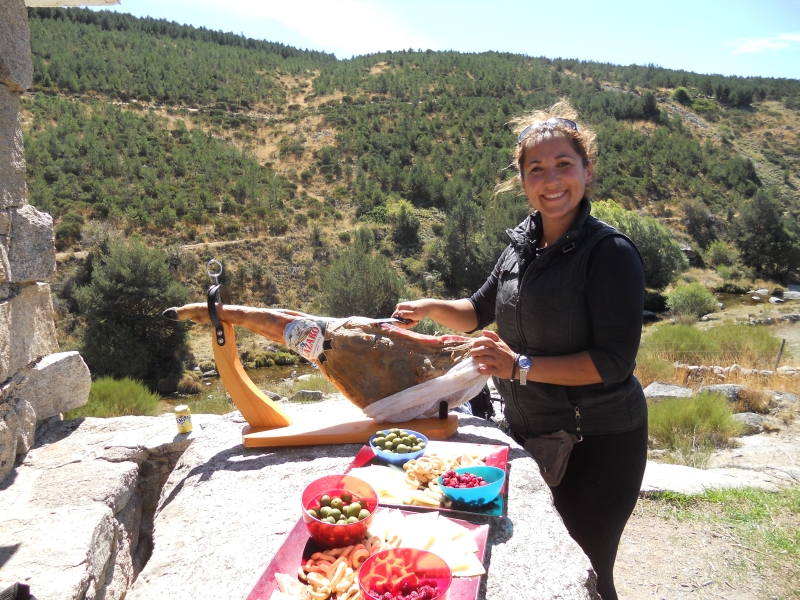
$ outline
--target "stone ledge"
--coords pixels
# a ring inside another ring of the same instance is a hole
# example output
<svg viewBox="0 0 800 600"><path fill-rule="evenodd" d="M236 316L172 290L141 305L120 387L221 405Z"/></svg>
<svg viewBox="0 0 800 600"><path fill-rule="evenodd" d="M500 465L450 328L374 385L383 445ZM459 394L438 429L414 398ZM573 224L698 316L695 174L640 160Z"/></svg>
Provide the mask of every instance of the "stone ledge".
<svg viewBox="0 0 800 600"><path fill-rule="evenodd" d="M27 582L38 600L66 600L85 599L121 600L151 551L147 519L151 522L161 485L179 456L201 432L200 423L192 434L177 434L174 417L126 417L110 419L78 419L51 424L21 464L0 488L0 590L17 581Z"/></svg>

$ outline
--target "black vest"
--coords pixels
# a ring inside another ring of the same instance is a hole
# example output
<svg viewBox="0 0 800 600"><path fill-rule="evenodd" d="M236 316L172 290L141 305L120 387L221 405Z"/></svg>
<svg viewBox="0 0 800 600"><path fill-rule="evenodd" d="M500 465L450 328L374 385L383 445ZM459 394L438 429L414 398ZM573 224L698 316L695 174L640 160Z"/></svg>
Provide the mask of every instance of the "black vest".
<svg viewBox="0 0 800 600"><path fill-rule="evenodd" d="M625 237L619 231L589 215L591 207L588 199L583 199L579 215L571 228L536 259L535 249L541 235L541 221L538 214L531 215L514 230L506 230L512 242L502 254L495 308L498 334L514 351L531 357L534 363L536 356L558 356L582 352L595 346L586 292L586 269L592 250L599 241L609 236ZM495 379L495 385L505 400L505 416L512 429L524 438L562 430L583 434L612 433L632 430L647 419L646 403L641 387L632 370L627 378L620 383L607 386L603 383L581 386L568 386L530 382L521 387L518 381ZM575 406L580 410L580 425L576 419Z"/></svg>

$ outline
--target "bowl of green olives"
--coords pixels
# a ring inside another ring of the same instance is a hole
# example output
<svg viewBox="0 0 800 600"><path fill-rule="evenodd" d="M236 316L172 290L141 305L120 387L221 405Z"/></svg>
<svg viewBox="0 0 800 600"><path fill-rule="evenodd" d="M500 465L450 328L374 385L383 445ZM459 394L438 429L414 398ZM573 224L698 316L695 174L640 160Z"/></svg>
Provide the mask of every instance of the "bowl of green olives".
<svg viewBox="0 0 800 600"><path fill-rule="evenodd" d="M378 504L378 495L370 485L361 479L347 475L330 475L315 480L306 487L302 495L302 517L312 538L323 548L334 548L352 545L361 541L374 518Z"/></svg>
<svg viewBox="0 0 800 600"><path fill-rule="evenodd" d="M379 431L370 438L369 444L379 459L390 464L401 466L407 462L418 458L425 453L428 443L428 438L421 433L409 430L396 428L391 428Z"/></svg>

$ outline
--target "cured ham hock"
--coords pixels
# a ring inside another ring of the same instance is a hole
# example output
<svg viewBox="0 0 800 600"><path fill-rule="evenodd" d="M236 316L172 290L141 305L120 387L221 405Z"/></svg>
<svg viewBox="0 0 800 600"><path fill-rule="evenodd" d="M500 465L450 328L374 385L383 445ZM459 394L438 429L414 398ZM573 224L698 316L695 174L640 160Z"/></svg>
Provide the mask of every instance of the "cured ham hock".
<svg viewBox="0 0 800 600"><path fill-rule="evenodd" d="M472 339L456 335L434 336L423 335L361 317L337 318L319 317L289 310L267 309L233 305L217 305L217 314L221 321L242 327L278 343L285 344L319 366L321 372L352 402L363 409L382 399L445 374L455 365L467 359ZM163 314L170 320L190 320L197 323L210 323L207 305L198 303L168 309Z"/></svg>

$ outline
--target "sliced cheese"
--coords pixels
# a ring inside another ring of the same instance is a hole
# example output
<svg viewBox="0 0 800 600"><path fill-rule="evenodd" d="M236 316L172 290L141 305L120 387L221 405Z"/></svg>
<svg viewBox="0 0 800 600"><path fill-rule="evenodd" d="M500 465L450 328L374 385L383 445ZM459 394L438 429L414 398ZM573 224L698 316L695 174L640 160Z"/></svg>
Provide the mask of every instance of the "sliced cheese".
<svg viewBox="0 0 800 600"><path fill-rule="evenodd" d="M451 567L452 575L460 577L470 577L483 575L486 572L482 564L478 559L476 554L472 553L463 555L463 559L456 565Z"/></svg>

